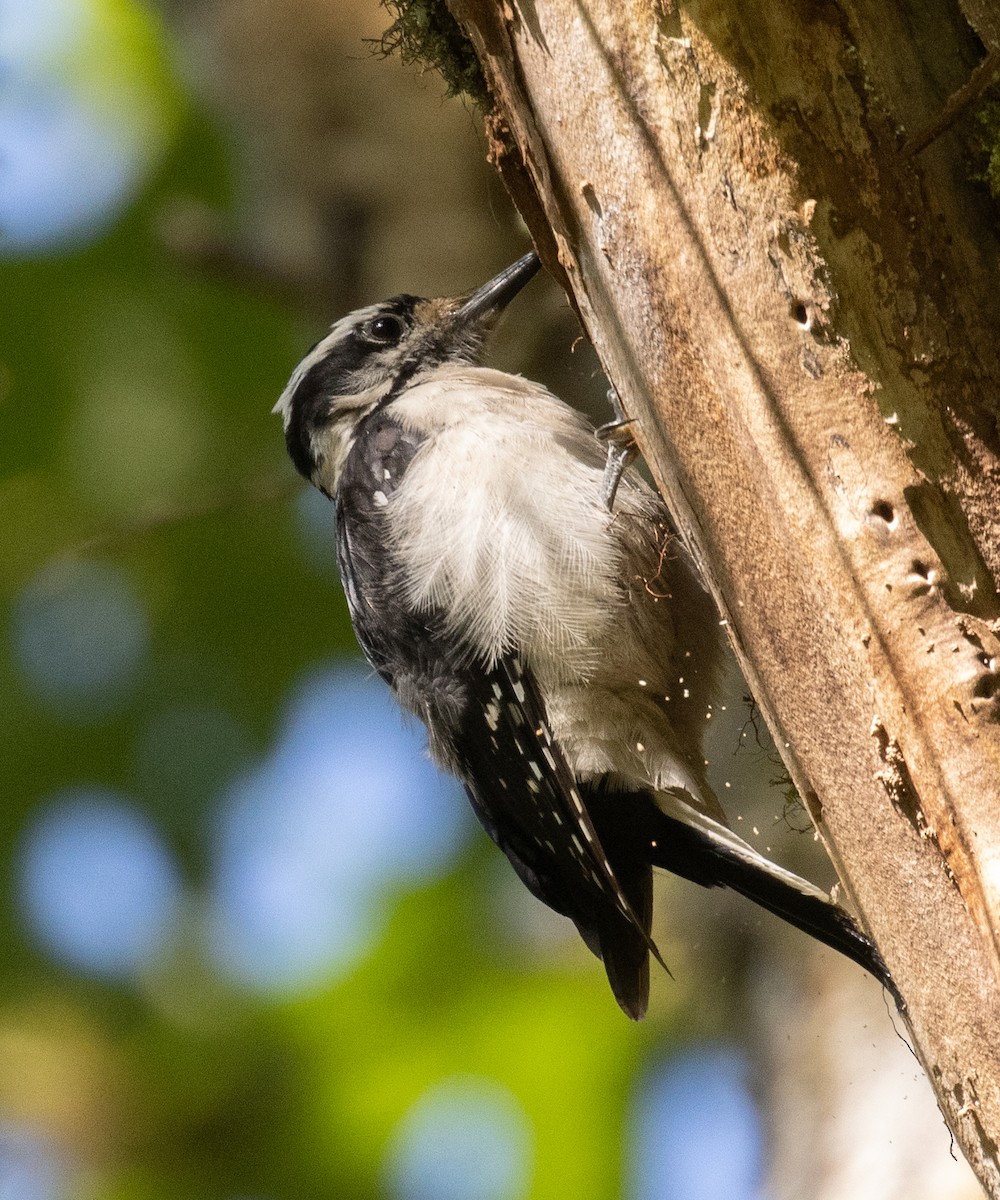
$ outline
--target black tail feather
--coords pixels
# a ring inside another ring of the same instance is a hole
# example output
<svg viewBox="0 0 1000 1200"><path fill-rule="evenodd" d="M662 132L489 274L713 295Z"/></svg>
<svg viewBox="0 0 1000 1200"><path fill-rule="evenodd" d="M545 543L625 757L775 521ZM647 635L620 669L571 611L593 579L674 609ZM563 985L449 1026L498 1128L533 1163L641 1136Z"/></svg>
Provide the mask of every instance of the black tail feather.
<svg viewBox="0 0 1000 1200"><path fill-rule="evenodd" d="M899 1006L904 1004L877 946L859 927L849 913L830 899L798 888L786 878L768 874L727 847L712 840L699 828L691 826L655 810L659 835L650 851L653 864L707 886L724 886L736 891L822 943L838 951L865 969L890 991Z"/></svg>
<svg viewBox="0 0 1000 1200"><path fill-rule="evenodd" d="M649 960L651 951L670 974L650 937L653 905L653 875L648 856L638 853L630 822L608 817L602 803L592 805L588 797L587 808L600 839L601 848L614 869L615 877L631 908L631 919L616 905L602 898L587 917L578 916L574 918L582 937L590 949L603 961L610 986L620 1007L632 1020L639 1020L645 1015L648 1005L650 969Z"/></svg>
<svg viewBox="0 0 1000 1200"><path fill-rule="evenodd" d="M736 838L730 843L697 824L689 824L659 810L646 793L610 794L595 789L587 798L588 809L617 874L621 877L624 863L638 858L705 887L720 886L732 889L860 965L888 989L901 1009L906 1006L874 942L864 934L849 913L803 880L801 891L791 874L776 868L773 874L765 868L770 865L747 846L745 854Z"/></svg>
<svg viewBox="0 0 1000 1200"><path fill-rule="evenodd" d="M649 964L653 890L652 871L648 863L637 862L615 872L641 928L637 927L616 909L609 909L600 916L597 925L601 956L611 988L621 1008L635 1021L645 1016L648 1005L650 969Z"/></svg>

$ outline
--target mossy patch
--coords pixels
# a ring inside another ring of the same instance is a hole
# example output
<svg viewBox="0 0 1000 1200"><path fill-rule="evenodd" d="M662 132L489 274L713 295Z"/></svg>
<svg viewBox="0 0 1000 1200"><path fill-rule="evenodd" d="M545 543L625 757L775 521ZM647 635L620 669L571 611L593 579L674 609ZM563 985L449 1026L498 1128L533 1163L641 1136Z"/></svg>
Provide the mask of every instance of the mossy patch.
<svg viewBox="0 0 1000 1200"><path fill-rule="evenodd" d="M448 95L467 96L485 112L491 109L492 101L474 48L443 0L383 0L383 5L393 18L393 22L375 45L384 54L398 53L405 64L416 64L436 70L446 81Z"/></svg>
<svg viewBox="0 0 1000 1200"><path fill-rule="evenodd" d="M982 160L974 178L985 183L994 199L1000 201L1000 101L994 100L985 104L976 116L979 133L977 140L977 151Z"/></svg>

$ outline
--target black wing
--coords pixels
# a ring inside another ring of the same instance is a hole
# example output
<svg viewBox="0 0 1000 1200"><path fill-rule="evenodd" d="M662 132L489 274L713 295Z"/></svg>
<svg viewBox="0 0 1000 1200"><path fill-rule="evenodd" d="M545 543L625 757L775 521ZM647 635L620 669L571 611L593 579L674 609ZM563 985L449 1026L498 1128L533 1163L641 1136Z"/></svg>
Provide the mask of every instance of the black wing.
<svg viewBox="0 0 1000 1200"><path fill-rule="evenodd" d="M431 633L427 619L406 606L395 576L385 519L389 498L397 488L423 439L403 428L382 410L375 411L359 425L355 441L345 463L335 503L338 566L355 633L367 659L387 682L394 684L398 659L412 647L421 647Z"/></svg>
<svg viewBox="0 0 1000 1200"><path fill-rule="evenodd" d="M614 993L623 1010L635 1019L644 1014L648 997L648 954L663 962L649 934L652 909L652 874L648 860L604 846L573 775L551 733L545 709L533 677L513 655L488 670L477 671L468 686L468 699L455 747L465 785L476 814L494 842L502 849L529 890L551 908L572 918L587 945L602 958Z"/></svg>

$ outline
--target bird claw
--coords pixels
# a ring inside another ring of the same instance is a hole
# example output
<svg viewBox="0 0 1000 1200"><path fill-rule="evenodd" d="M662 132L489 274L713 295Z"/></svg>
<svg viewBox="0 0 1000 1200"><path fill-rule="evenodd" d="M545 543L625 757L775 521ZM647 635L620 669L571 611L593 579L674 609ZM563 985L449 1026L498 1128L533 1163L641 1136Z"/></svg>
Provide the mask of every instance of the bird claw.
<svg viewBox="0 0 1000 1200"><path fill-rule="evenodd" d="M601 488L601 498L607 509L611 512L623 473L639 453L632 432L636 421L626 416L622 408L616 389L610 388L608 392L608 400L615 414L615 419L600 426L595 431L596 437L607 445L607 458Z"/></svg>

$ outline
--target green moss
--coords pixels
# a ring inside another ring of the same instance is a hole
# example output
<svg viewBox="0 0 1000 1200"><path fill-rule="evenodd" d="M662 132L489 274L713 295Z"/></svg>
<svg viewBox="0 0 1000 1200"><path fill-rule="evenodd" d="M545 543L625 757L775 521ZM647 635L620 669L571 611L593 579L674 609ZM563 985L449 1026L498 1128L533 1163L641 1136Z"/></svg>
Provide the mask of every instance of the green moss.
<svg viewBox="0 0 1000 1200"><path fill-rule="evenodd" d="M1000 101L991 101L984 105L977 115L979 133L977 149L982 157L982 163L974 178L985 183L994 199L1000 199Z"/></svg>
<svg viewBox="0 0 1000 1200"><path fill-rule="evenodd" d="M382 0L383 5L395 20L376 45L383 54L398 53L405 64L417 64L437 70L446 82L449 95L465 95L481 108L488 111L492 104L479 61L472 45L449 10L444 0Z"/></svg>

